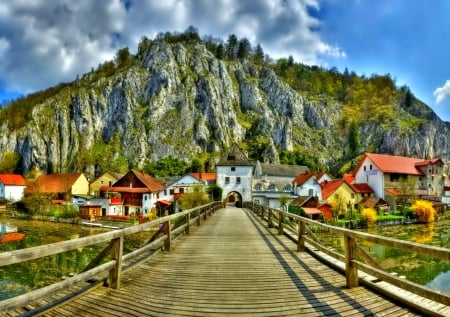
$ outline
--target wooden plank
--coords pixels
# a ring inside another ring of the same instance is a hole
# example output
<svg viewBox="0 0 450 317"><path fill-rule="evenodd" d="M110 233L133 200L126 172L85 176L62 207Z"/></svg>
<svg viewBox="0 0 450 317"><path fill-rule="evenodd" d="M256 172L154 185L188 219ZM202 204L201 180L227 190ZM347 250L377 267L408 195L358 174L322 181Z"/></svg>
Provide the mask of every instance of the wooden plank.
<svg viewBox="0 0 450 317"><path fill-rule="evenodd" d="M122 274L121 289L100 287L68 304L58 308L53 312L55 317L59 311L74 316L86 311L91 312L96 309L102 313L114 316L211 316L224 315L247 316L291 316L306 315L311 316L336 315L372 315L385 311L394 311L395 304L361 286L353 289L346 289L344 276L329 268L307 253L297 253L295 244L291 243L285 236L277 236L277 228L272 231L262 227L260 223L244 210L235 208L228 208L222 212L216 212L213 217L209 218L207 224L197 228L192 233L177 240L172 246L173 252L169 253L165 252ZM397 312L414 312L400 305Z"/></svg>

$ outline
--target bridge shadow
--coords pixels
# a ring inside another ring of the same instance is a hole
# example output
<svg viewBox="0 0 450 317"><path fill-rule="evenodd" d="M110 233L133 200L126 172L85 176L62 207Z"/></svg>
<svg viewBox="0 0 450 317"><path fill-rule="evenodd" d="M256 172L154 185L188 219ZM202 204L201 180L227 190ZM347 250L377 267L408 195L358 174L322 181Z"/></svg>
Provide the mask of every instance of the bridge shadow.
<svg viewBox="0 0 450 317"><path fill-rule="evenodd" d="M330 291L336 294L337 296L364 316L374 316L376 314L353 299L340 288L333 285L308 266L301 258L273 233L269 231L272 236L283 248L299 265L303 269L322 286L322 290L312 290L304 283L291 266L277 249L260 227L254 217L252 217L246 210L246 214L258 232L293 283L313 308L318 312L328 316L333 315L339 316L340 314L328 304L316 296L315 293L326 291ZM336 274L340 274L338 271Z"/></svg>

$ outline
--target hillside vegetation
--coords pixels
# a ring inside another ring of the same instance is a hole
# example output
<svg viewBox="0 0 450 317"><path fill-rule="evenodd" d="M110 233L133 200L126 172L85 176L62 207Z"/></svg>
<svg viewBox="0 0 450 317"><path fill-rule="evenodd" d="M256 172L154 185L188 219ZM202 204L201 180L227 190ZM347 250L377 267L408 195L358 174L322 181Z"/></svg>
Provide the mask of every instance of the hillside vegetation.
<svg viewBox="0 0 450 317"><path fill-rule="evenodd" d="M10 102L0 109L0 160L5 158L5 153L14 153L20 157L20 165L14 169L27 172L36 167L48 172L81 170L94 176L108 169L123 171L129 168L147 169L154 174L158 162L177 161L177 165L189 167L194 159L199 169L212 171L222 151L235 142L253 159L275 163L306 165L313 170L327 170L336 175L352 169L355 159L365 151L422 157L442 156L449 152L449 125L438 118L426 105L416 99L408 87L397 87L390 74L362 76L350 71L339 72L336 68L326 69L296 62L291 56L274 61L266 55L259 44L254 46L245 38L239 39L232 33L226 41L208 36L200 37L194 26L181 33L161 33L154 39L142 37L136 55L131 54L127 47L118 51L113 61L106 61L70 83L63 83Z"/></svg>

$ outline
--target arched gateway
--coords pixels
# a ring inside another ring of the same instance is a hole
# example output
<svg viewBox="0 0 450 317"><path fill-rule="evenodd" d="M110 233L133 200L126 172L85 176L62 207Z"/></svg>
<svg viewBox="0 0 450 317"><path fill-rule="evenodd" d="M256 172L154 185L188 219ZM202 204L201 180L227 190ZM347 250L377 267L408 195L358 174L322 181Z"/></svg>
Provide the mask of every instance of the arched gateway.
<svg viewBox="0 0 450 317"><path fill-rule="evenodd" d="M236 144L233 144L223 156L220 161L216 164L217 181L217 185L222 188L222 201L226 203L235 203L236 207L241 207L243 202L247 201L251 201L251 193L252 175L254 163L250 162L245 154L240 150Z"/></svg>

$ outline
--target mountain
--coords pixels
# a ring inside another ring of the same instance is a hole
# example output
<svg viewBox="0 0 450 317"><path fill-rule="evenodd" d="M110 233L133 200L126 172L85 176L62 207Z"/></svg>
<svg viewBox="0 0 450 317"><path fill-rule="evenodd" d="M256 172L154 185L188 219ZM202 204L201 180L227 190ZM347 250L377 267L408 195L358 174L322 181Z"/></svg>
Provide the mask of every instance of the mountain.
<svg viewBox="0 0 450 317"><path fill-rule="evenodd" d="M294 63L283 59L272 63L256 59L254 55L231 59L219 58L209 43L193 38L177 40L162 37L152 40L143 37L136 55L131 55L126 48L119 51L114 61L108 61L70 83L65 83L15 101L0 112L0 161L13 151L20 157L20 167L23 174L36 167L46 172L83 171L94 177L106 169L125 170L132 167L142 169L148 164L170 156L188 162L197 159L212 169L223 151L235 142L253 158L266 162L306 164L315 169L330 169L336 173L363 152L367 151L424 158L439 157L446 159L450 150L450 125L437 117L430 108L415 98L406 87L396 88L388 76L376 76L369 78Z"/></svg>

